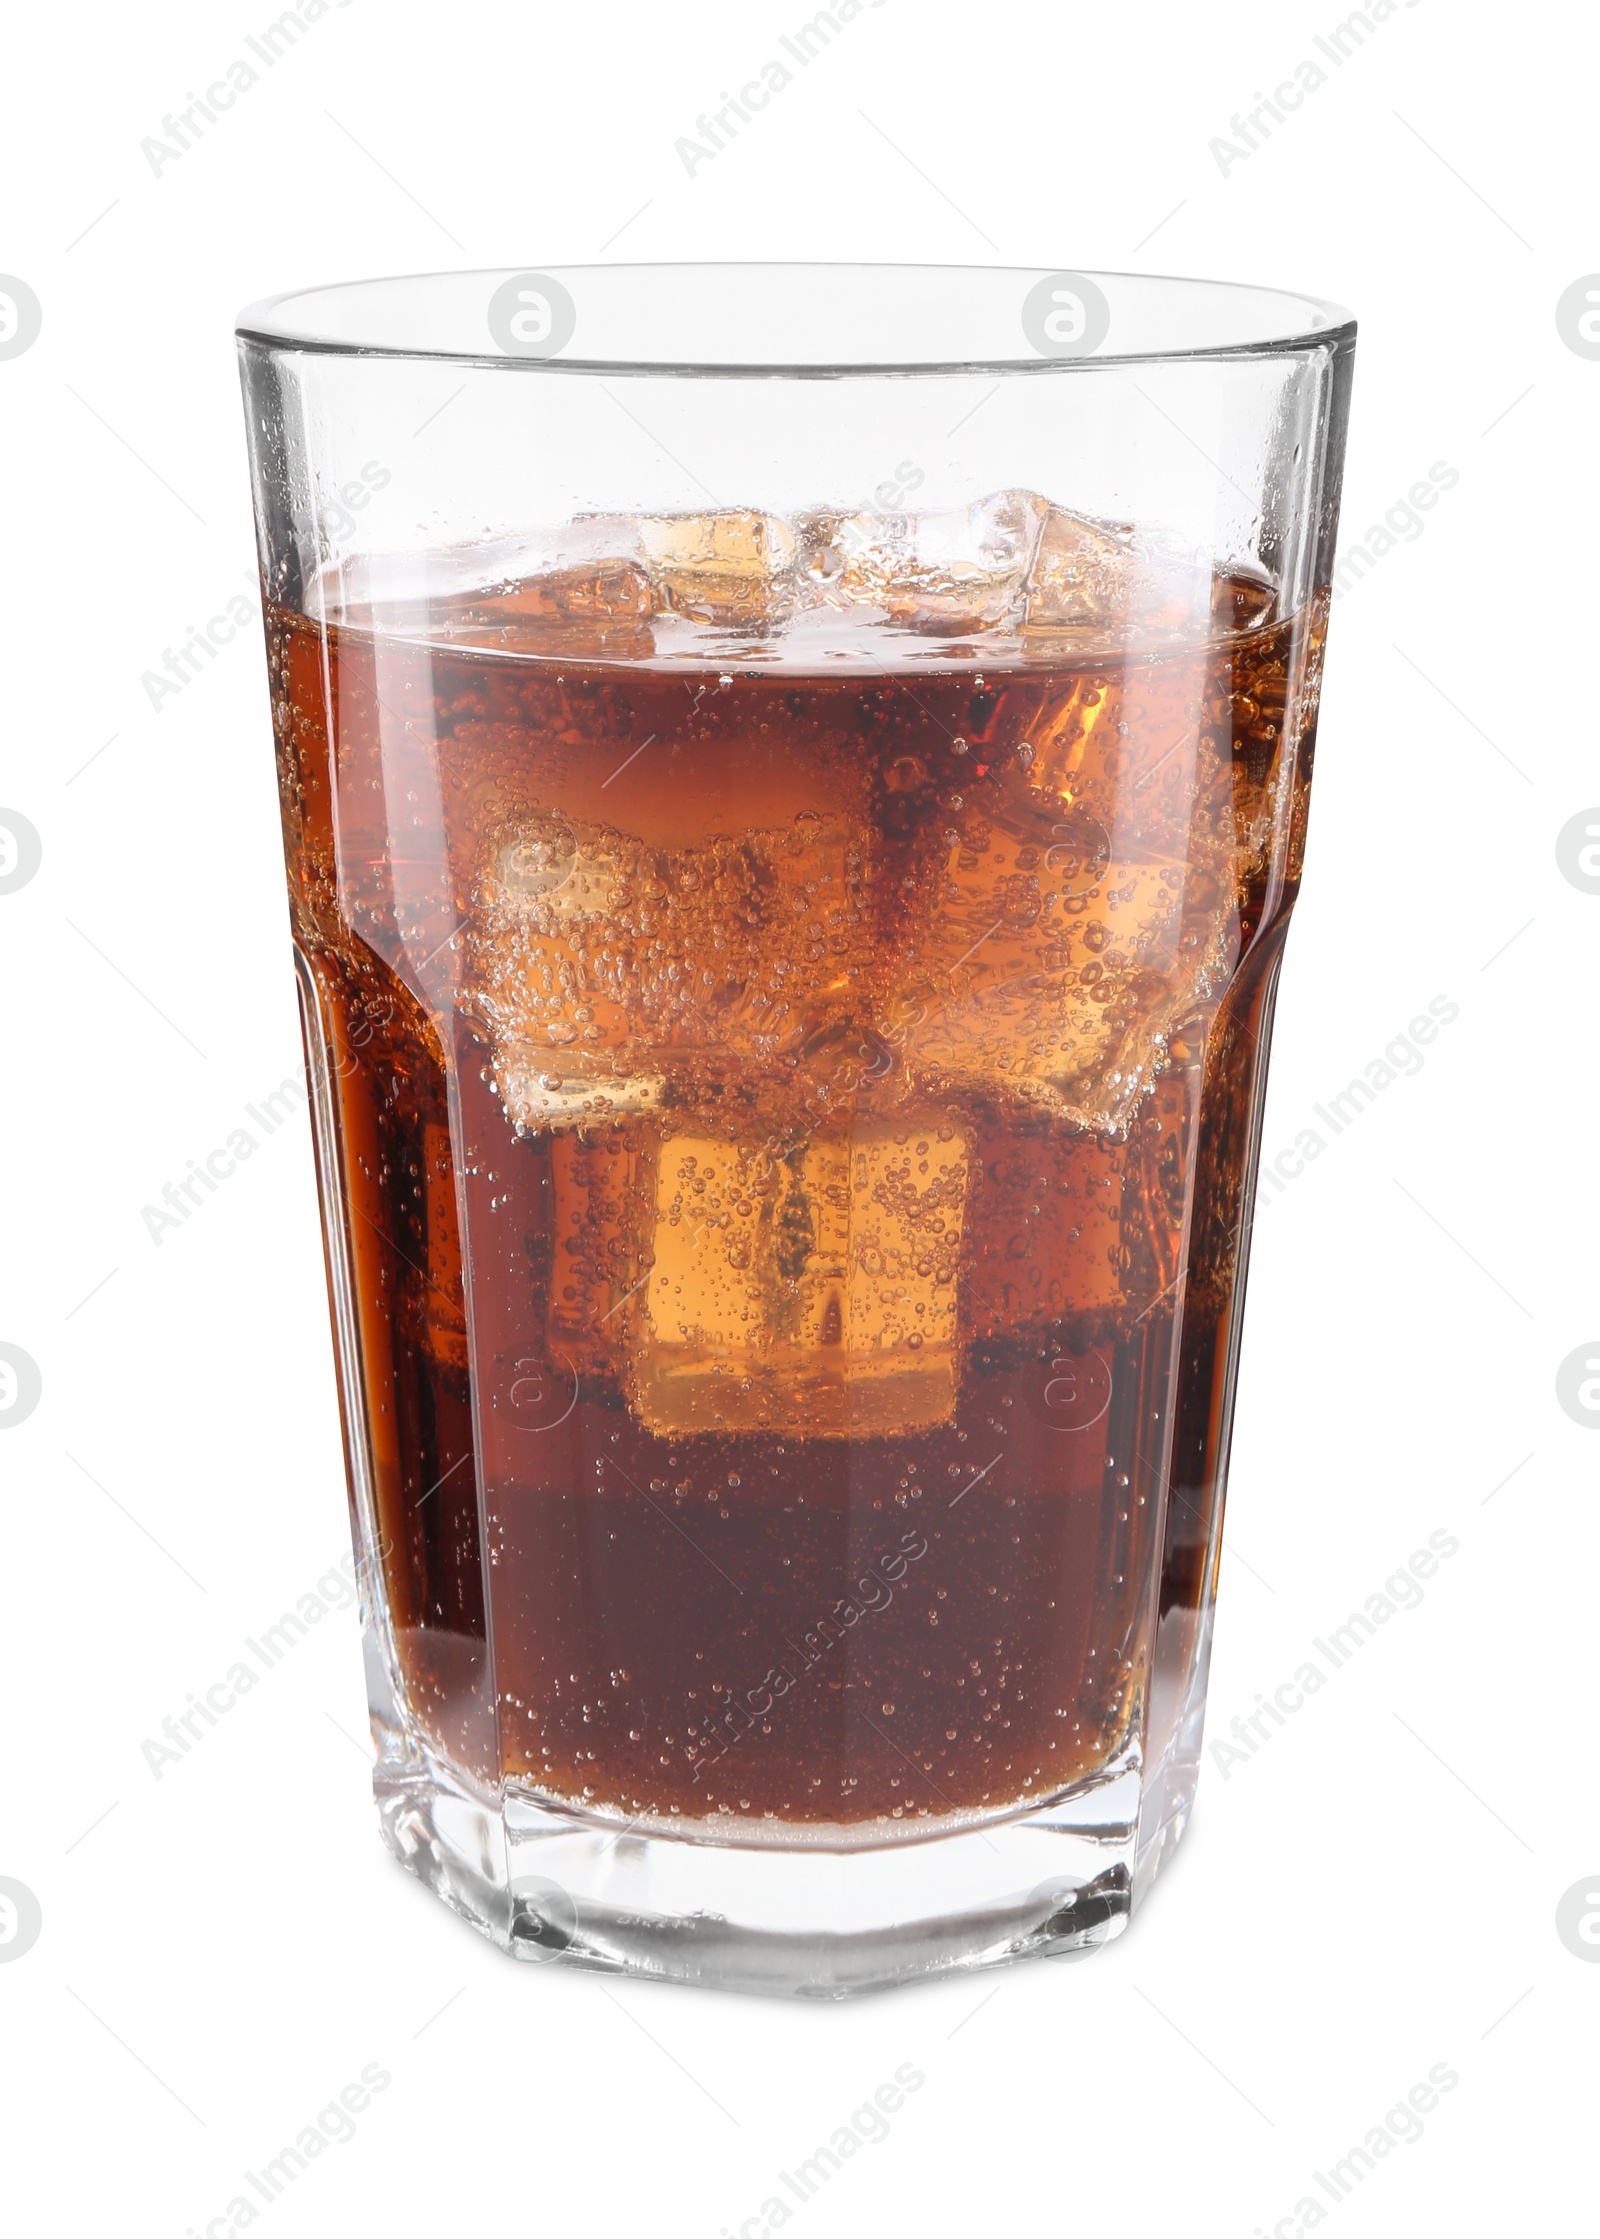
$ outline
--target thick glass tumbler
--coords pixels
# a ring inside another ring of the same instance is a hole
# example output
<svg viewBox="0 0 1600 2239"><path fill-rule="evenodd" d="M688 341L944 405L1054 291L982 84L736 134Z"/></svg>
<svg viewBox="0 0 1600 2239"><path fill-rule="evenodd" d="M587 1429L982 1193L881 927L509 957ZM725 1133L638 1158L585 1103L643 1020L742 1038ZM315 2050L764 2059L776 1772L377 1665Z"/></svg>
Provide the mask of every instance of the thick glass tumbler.
<svg viewBox="0 0 1600 2239"><path fill-rule="evenodd" d="M1251 288L1069 272L725 265L456 274L321 288L256 306L240 322L288 870L365 1621L381 1828L395 1854L486 1934L520 1957L819 1996L1096 1944L1119 1932L1184 1828L1197 1769L1258 1129L1275 980L1301 864L1354 330L1333 305Z"/></svg>

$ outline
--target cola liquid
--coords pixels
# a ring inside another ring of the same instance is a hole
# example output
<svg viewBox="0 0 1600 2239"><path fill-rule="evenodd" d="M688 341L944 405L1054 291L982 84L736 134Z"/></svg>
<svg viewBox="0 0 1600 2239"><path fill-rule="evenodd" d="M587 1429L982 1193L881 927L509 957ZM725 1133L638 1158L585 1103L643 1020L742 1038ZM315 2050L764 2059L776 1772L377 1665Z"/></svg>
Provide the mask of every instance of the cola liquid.
<svg viewBox="0 0 1600 2239"><path fill-rule="evenodd" d="M415 1731L457 1771L599 1817L740 1841L880 1841L1023 1808L1161 1751L1183 1713L1214 1548L1253 1156L1249 1128L1281 937L1299 873L1322 610L1285 614L1251 571L1216 577L1202 613L1130 646L1072 627L991 640L971 615L912 615L858 658L779 645L723 612L662 631L628 583L591 570L577 595L510 579L418 610L355 602L320 626L278 604L267 615L294 921L304 991L353 1483L376 1517L397 1682Z"/></svg>

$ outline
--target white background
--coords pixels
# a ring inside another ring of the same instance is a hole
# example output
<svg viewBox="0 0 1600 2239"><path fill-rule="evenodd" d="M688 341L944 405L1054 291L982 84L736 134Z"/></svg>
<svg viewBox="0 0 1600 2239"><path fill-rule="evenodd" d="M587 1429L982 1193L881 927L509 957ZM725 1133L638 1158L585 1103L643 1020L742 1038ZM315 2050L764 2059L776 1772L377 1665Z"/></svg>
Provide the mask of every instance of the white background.
<svg viewBox="0 0 1600 2239"><path fill-rule="evenodd" d="M724 153L687 178L673 144L812 12L756 0L595 7L362 0L334 9L189 152L154 176L139 144L273 17L213 4L28 10L10 29L0 265L38 292L43 334L0 369L6 650L1 798L42 833L43 869L0 905L8 1076L0 1336L38 1361L44 1398L0 1443L6 1730L0 1868L39 1897L43 1935L0 1975L0 2178L18 2231L196 2232L368 2062L392 2084L261 2219L272 2232L450 2228L732 2231L903 2061L927 2084L797 2217L809 2234L992 2228L1294 2234L1296 2200L1439 2062L1460 2082L1328 2219L1366 2233L1546 2228L1580 2183L1599 1975L1557 1939L1557 1899L1599 1866L1590 1649L1598 1439L1556 1404L1557 1366L1597 1332L1593 998L1600 904L1557 870L1557 831L1600 798L1593 691L1598 364L1562 346L1556 298L1600 262L1594 155L1595 30L1576 9L1403 5L1256 151L1223 174L1208 144L1340 21L1343 0L1108 6L896 0L868 10ZM1303 287L1353 305L1362 322L1344 516L1346 548L1441 459L1460 482L1334 611L1308 874L1283 981L1265 1142L1274 1152L1438 994L1461 1008L1425 1058L1262 1212L1256 1234L1211 1701L1217 1737L1438 1529L1461 1543L1427 1589L1242 1766L1207 1765L1187 1843L1128 1937L1082 1966L1043 1963L836 2007L789 2007L510 1964L387 1860L372 1820L355 1615L333 1615L159 1783L140 1746L337 1560L347 1528L310 1147L299 1118L158 1248L139 1214L299 1062L260 639L253 625L182 695L151 708L140 677L254 575L231 321L240 304L291 284L451 265L548 265L596 257L881 257L1169 271Z"/></svg>

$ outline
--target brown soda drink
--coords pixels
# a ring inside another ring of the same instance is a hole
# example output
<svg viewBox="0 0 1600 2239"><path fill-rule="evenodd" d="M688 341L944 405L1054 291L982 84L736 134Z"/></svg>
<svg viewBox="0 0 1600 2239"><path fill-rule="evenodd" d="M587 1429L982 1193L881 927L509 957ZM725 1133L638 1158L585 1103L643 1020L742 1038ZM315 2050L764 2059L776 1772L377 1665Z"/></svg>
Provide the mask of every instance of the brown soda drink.
<svg viewBox="0 0 1600 2239"><path fill-rule="evenodd" d="M355 1309L340 1331L351 1444L372 1480L397 1673L414 1726L457 1772L588 1817L736 1842L877 1843L1023 1810L1162 1754L1184 1718L1216 1545L1225 1391L1239 1308L1250 1123L1282 935L1299 873L1322 633L1321 607L1286 614L1254 571L1174 572L1130 534L1047 508L1023 604L986 612L987 584L873 548L826 515L789 526L755 514L638 524L619 554L526 572L482 566L468 589L344 598L322 627L273 605L268 629L293 907L319 1116L320 1174Z"/></svg>

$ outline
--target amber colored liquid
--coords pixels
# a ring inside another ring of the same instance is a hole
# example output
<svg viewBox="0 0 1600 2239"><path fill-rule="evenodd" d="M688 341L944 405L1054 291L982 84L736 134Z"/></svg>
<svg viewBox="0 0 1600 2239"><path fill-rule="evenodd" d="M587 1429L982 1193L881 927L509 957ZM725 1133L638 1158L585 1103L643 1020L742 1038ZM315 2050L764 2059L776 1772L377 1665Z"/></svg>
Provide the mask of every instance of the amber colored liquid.
<svg viewBox="0 0 1600 2239"><path fill-rule="evenodd" d="M348 1266L355 1354L346 1429L373 1487L401 1685L415 1727L457 1766L593 1812L757 1840L846 1828L859 1840L1042 1801L1169 1730L1208 1588L1261 1046L1302 833L1321 627L1306 616L1157 656L940 662L866 676L550 659L501 642L420 644L271 611L269 629L295 927L326 1105L321 1177Z"/></svg>

